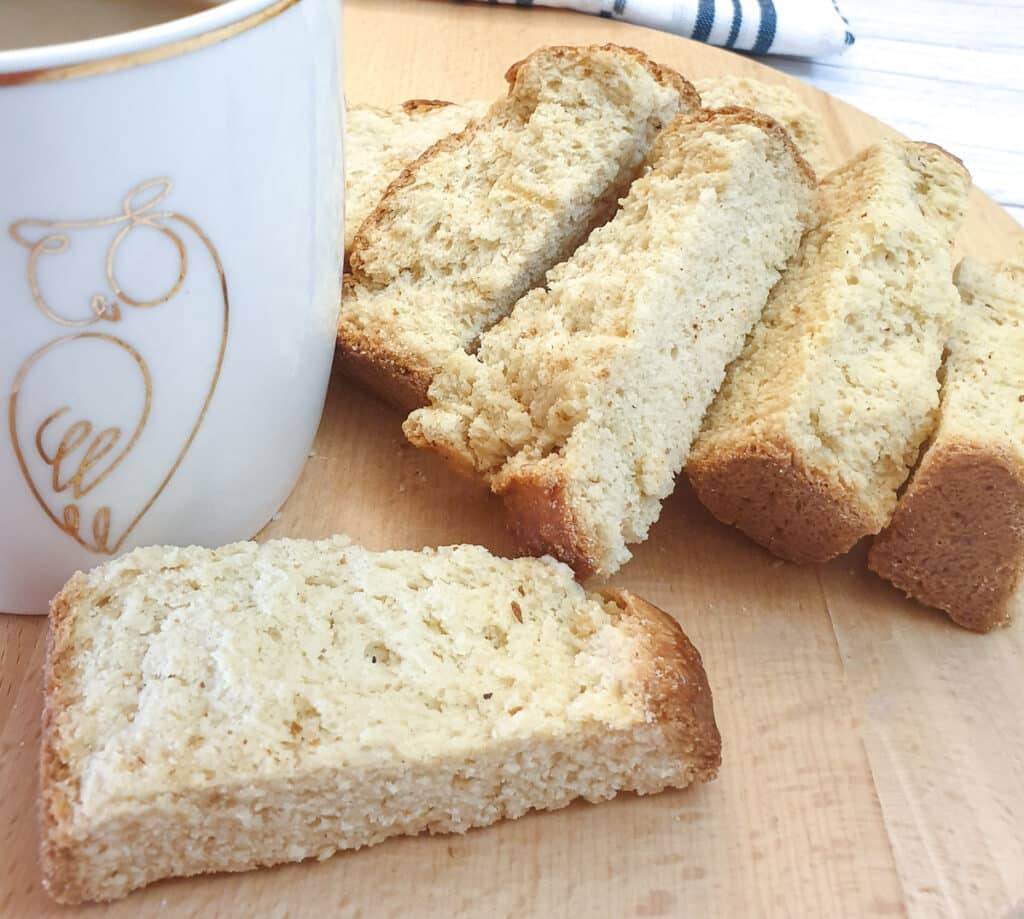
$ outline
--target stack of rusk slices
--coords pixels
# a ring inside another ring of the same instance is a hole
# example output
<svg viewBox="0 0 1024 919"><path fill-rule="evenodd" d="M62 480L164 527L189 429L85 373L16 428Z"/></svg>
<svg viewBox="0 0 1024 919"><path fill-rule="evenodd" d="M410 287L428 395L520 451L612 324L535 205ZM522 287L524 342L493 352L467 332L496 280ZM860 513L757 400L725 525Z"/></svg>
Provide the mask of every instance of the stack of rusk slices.
<svg viewBox="0 0 1024 919"><path fill-rule="evenodd" d="M338 360L345 372L409 414L403 428L411 443L440 454L502 496L522 551L563 559L582 577L611 575L630 558L629 545L644 541L682 469L709 511L787 561L823 562L874 536L868 564L914 598L947 611L959 624L982 632L1009 622L1024 598L1024 254L993 265L969 257L954 269L952 247L966 208L971 176L957 159L930 143L884 140L830 170L821 122L789 89L739 77L688 82L629 48L543 48L508 71L509 93L484 112L480 104L408 103L392 111L351 107L348 139L349 189L364 203L347 218L348 266L338 337ZM386 189L371 211L359 187Z"/></svg>

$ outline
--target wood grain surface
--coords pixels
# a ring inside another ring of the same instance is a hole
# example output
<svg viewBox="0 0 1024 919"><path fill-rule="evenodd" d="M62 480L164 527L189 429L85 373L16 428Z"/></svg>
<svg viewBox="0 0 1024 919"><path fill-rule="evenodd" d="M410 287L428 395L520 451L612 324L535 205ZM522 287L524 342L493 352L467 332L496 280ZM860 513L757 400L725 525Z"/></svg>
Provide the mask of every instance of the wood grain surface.
<svg viewBox="0 0 1024 919"><path fill-rule="evenodd" d="M682 480L647 541L614 581L674 613L704 655L724 744L724 767L713 785L645 798L626 795L600 807L581 804L458 836L402 839L327 860L245 874L163 882L111 906L77 910L55 907L42 892L36 858L35 796L44 620L0 616L0 916L505 917L544 916L1012 916L1024 909L1024 626L984 636L966 633L935 612L916 606L866 571L863 548L822 568L784 564L710 518ZM837 162L889 130L810 87L736 56L663 34L573 14L403 0L348 0L345 21L347 95L349 99L383 104L411 97L463 99L492 97L503 92L505 67L542 44L614 41L635 45L688 76L741 72L791 84L825 118ZM505 554L511 549L498 501L403 441L399 415L335 377L316 444L296 491L264 536L318 537L342 531L374 549L476 541ZM1016 224L988 199L975 192L961 250L995 258L1010 249Z"/></svg>

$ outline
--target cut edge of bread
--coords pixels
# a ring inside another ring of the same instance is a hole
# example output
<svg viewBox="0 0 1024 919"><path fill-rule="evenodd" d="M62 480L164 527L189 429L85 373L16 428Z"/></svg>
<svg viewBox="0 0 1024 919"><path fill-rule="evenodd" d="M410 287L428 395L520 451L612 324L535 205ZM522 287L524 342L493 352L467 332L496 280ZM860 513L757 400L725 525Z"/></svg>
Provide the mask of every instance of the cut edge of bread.
<svg viewBox="0 0 1024 919"><path fill-rule="evenodd" d="M502 497L507 513L510 528L520 549L531 555L551 554L570 565L581 579L592 577L601 570L602 550L587 533L573 508L571 477L549 455L535 463L505 470L492 480L493 491ZM769 115L741 106L726 106L718 109L706 109L676 115L675 122L707 123L720 120L730 123L749 124L776 138L792 157L800 174L812 189L818 185L816 175L785 127ZM412 443L442 455L463 475L473 475L473 466L467 457L441 443L426 440L415 427L407 422L403 429ZM670 135L662 133L652 149L651 158L656 159L658 146Z"/></svg>
<svg viewBox="0 0 1024 919"><path fill-rule="evenodd" d="M721 764L721 739L714 713L713 697L700 654L674 617L627 590L609 589L597 593L619 625L636 643L634 690L648 716L648 723L661 726L665 742L687 766L675 779L665 779L658 790L714 780ZM79 841L67 830L75 802L64 793L63 784L71 771L61 740L56 718L73 703L70 674L73 665L75 613L84 594L88 577L79 571L51 602L44 672L44 699L39 769L40 784L39 813L40 836L39 851L45 890L56 902L67 905L115 900L136 888L104 892L89 872L89 865L75 856ZM230 860L189 871L185 876L212 873L245 871L278 863L255 856ZM163 879L154 876L148 884Z"/></svg>
<svg viewBox="0 0 1024 919"><path fill-rule="evenodd" d="M686 466L686 473L699 499L715 518L738 529L779 557L797 563L822 563L848 551L868 532L877 532L884 524L867 507L862 507L855 492L838 481L799 461L798 452L782 437L728 445L691 457Z"/></svg>
<svg viewBox="0 0 1024 919"><path fill-rule="evenodd" d="M954 622L967 629L981 633L1009 625L1012 619L1012 601L1024 575L1024 534L1017 509L1024 507L1024 467L1016 456L993 445L949 439L927 453L898 506L889 526L875 539L868 556L868 567L913 599L946 612Z"/></svg>

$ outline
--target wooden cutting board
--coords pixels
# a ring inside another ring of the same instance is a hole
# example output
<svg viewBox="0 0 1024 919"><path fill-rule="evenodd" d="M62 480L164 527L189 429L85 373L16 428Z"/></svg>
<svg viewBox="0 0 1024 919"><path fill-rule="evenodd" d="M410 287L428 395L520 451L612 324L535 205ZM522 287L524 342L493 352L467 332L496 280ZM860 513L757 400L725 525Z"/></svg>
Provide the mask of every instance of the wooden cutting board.
<svg viewBox="0 0 1024 919"><path fill-rule="evenodd" d="M110 907L81 911L82 915L140 916L407 917L877 915L1022 916L1024 903L1024 624L983 637L962 631L941 615L917 606L866 571L863 547L823 568L786 565L709 518L682 480L649 538L615 580L675 614L704 656L725 748L721 776L712 785L646 798L627 796L599 807L582 804L459 836L398 839L368 850L254 873L164 882ZM410 98L492 98L504 91L504 69L541 44L615 41L633 45L691 77L740 73L790 85L825 118L837 162L890 131L859 111L741 57L653 31L577 14L411 0L348 0L345 19L347 98L386 104ZM398 414L335 377L315 448L298 487L265 536L319 537L341 531L375 549L477 541L500 553L511 551L498 501L403 442ZM49 903L41 888L36 856L35 798L44 620L0 616L0 917L80 915ZM1009 251L1016 223L980 193L973 194L961 249L994 258Z"/></svg>

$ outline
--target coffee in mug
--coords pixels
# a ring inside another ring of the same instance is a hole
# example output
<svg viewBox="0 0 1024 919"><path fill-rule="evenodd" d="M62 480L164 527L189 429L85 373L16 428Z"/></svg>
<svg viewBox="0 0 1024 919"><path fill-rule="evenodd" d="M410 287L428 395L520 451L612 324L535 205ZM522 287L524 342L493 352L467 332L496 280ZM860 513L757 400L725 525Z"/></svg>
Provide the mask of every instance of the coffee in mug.
<svg viewBox="0 0 1024 919"><path fill-rule="evenodd" d="M156 25L197 13L216 5L215 0L5 0L3 11L0 15L0 51L28 48L97 38Z"/></svg>

